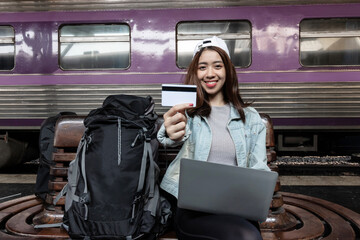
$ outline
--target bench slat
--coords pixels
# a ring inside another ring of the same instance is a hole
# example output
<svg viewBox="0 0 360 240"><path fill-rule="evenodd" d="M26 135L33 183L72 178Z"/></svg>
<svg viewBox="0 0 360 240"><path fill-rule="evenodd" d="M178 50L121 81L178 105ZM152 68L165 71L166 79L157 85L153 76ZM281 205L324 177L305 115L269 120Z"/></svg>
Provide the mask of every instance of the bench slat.
<svg viewBox="0 0 360 240"><path fill-rule="evenodd" d="M325 238L324 239L328 238L329 239L355 239L355 233L349 224L347 224L347 221L338 215L331 211L313 202L309 202L304 200L288 198L285 197L285 202L292 205L301 207L310 211L313 212L319 216L330 225L331 229L331 233Z"/></svg>
<svg viewBox="0 0 360 240"><path fill-rule="evenodd" d="M46 197L46 203L51 204L53 204L54 199L55 201L56 195L47 194ZM65 197L63 197L65 196L61 197L58 201L56 205L59 206L64 206L65 204Z"/></svg>
<svg viewBox="0 0 360 240"><path fill-rule="evenodd" d="M311 202L313 202L315 198L316 200L317 203L327 207L327 209L328 209L335 212L344 218L350 220L356 227L360 229L360 213L357 213L353 211L338 204L324 200L325 199L316 198L310 196L293 193L285 192L281 192L281 193L286 199L289 197L297 199L302 199Z"/></svg>
<svg viewBox="0 0 360 240"><path fill-rule="evenodd" d="M56 191L60 191L64 188L63 187L68 183L63 181L61 182L54 182L50 181L48 184L48 188L51 190Z"/></svg>
<svg viewBox="0 0 360 240"><path fill-rule="evenodd" d="M26 202L30 200L33 200L37 197L34 195L30 195L28 196L23 197L19 198L18 198L1 203L0 204L0 211L2 211L4 209L8 208L12 206L14 206L23 202Z"/></svg>
<svg viewBox="0 0 360 240"><path fill-rule="evenodd" d="M67 176L68 168L69 167L63 167L51 166L50 169L50 175L55 176Z"/></svg>
<svg viewBox="0 0 360 240"><path fill-rule="evenodd" d="M56 162L70 162L75 159L76 155L76 153L54 153L53 156L53 160Z"/></svg>
<svg viewBox="0 0 360 240"><path fill-rule="evenodd" d="M28 223L26 221L29 217L38 213L43 209L43 205L39 205L27 209L21 213L17 214L8 220L6 224L6 228L9 232L20 235L25 236L33 237L34 235L39 238L41 237L54 238L67 238L69 237L66 231L62 228L51 228L35 229L33 225Z"/></svg>
<svg viewBox="0 0 360 240"><path fill-rule="evenodd" d="M284 204L284 208L296 216L300 219L307 220L302 222L305 224L300 228L292 231L278 232L263 232L262 235L264 239L285 239L290 240L290 239L294 240L303 239L315 239L323 235L324 230L324 226L320 219L315 215L301 208L294 206Z"/></svg>

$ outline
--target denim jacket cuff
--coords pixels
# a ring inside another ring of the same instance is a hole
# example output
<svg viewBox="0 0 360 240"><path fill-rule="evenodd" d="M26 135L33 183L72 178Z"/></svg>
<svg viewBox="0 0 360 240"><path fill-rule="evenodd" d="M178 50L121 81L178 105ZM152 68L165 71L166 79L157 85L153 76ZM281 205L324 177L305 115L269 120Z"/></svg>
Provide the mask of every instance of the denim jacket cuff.
<svg viewBox="0 0 360 240"><path fill-rule="evenodd" d="M157 138L160 144L161 144L165 147L175 147L183 144L184 141L188 138L190 134L190 130L188 124L186 127L185 131L185 135L182 140L178 141L175 141L171 139L167 136L166 131L164 124L162 124L157 134Z"/></svg>

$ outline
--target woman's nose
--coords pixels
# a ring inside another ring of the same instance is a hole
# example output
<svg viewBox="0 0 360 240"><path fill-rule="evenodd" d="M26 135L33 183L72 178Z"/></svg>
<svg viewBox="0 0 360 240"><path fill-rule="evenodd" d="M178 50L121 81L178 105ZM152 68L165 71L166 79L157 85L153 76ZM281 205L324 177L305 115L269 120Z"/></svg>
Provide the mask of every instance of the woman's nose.
<svg viewBox="0 0 360 240"><path fill-rule="evenodd" d="M211 67L209 68L208 69L208 70L206 74L206 78L213 78L215 76L214 71Z"/></svg>

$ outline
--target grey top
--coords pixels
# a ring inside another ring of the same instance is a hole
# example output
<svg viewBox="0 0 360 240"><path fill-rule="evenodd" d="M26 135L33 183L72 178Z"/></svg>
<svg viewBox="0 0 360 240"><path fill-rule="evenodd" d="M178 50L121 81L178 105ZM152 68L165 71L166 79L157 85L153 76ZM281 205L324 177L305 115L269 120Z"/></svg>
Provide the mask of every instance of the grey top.
<svg viewBox="0 0 360 240"><path fill-rule="evenodd" d="M227 125L230 118L230 106L231 105L227 104L223 106L212 106L210 116L208 117L208 121L211 128L212 134L212 143L209 156L207 161L211 162L229 165L237 165L236 162L235 146L233 141L228 130Z"/></svg>

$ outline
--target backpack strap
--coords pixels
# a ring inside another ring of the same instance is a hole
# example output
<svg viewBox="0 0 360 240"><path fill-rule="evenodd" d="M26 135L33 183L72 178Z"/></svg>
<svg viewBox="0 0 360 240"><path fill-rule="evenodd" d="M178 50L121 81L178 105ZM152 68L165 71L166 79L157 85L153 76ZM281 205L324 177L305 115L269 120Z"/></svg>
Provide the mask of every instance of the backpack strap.
<svg viewBox="0 0 360 240"><path fill-rule="evenodd" d="M150 142L151 140L145 142L145 147L149 157L149 164L150 162L148 173L148 179L150 184L150 188L149 197L153 197L154 196L155 180L155 163L153 158L153 154L152 147Z"/></svg>
<svg viewBox="0 0 360 240"><path fill-rule="evenodd" d="M142 197L142 193L144 188L146 173L147 159L150 158L149 162L148 177L149 178L150 176L150 193L148 193L152 196L154 195L155 175L154 171L155 169L154 165L152 149L151 144L151 137L147 135L148 130L144 127L143 127L141 132L137 135L134 141L134 144L137 140L140 135L144 138L144 145L139 176L137 191L137 193L133 201L132 206L132 216L131 221L133 221L135 217L135 209L138 202Z"/></svg>
<svg viewBox="0 0 360 240"><path fill-rule="evenodd" d="M121 160L121 153L122 155L121 146L122 146L121 143L122 138L121 137L121 118L118 118L118 166L120 166Z"/></svg>
<svg viewBox="0 0 360 240"><path fill-rule="evenodd" d="M79 202L79 197L75 195L75 192L78 180L78 176L74 176L76 177L69 178L68 176L68 183L67 183L56 197L53 202L54 206L59 201L61 197L65 195L65 194L70 196L71 201L74 201ZM85 142L85 137L83 136L80 141L77 150L75 159L70 163L71 167L69 167L69 170L76 175L78 174L79 170L79 160L80 152L83 152L84 147L86 140ZM71 205L71 202L65 205L65 211L67 211Z"/></svg>
<svg viewBox="0 0 360 240"><path fill-rule="evenodd" d="M158 204L160 196L159 188L155 186L157 185L155 184L156 176L156 172L160 172L159 168L153 158L153 156L152 147L150 142L146 142L145 144L147 145L149 157L150 165L148 171L147 180L148 186L147 184L146 189L149 189L149 203L144 206L144 210L146 211L150 211L151 215L155 217L157 213Z"/></svg>
<svg viewBox="0 0 360 240"><path fill-rule="evenodd" d="M71 206L73 201L85 204L84 205L85 211L85 220L88 216L88 207L87 205L90 201L90 195L88 194L88 190L86 174L85 163L85 155L88 145L91 141L91 137L87 137L85 133L79 143L75 159L71 163L71 172L73 175L71 178L69 175L67 185L63 188L67 187L61 191L63 196L66 192L67 198L65 204L65 211L68 211ZM84 188L83 192L79 196L75 193L76 191L80 173L80 170L84 183ZM60 193L56 199L60 199Z"/></svg>
<svg viewBox="0 0 360 240"><path fill-rule="evenodd" d="M144 144L143 154L139 178L137 192L139 193L143 190L145 181L146 171L147 160L149 157L149 167L148 171L150 175L150 193L151 197L154 193L155 177L155 169L153 155L151 143L151 137L147 135L148 130L145 128L143 128L143 135L145 139Z"/></svg>
<svg viewBox="0 0 360 240"><path fill-rule="evenodd" d="M160 197L159 189L155 187L156 172L159 172L159 169L153 158L153 154L151 142L151 138L150 136L146 136L146 132L145 131L145 136L144 151L143 158L145 158L145 163L148 157L149 159L149 166L147 174L147 180L146 191L149 190L149 203L146 205L144 210L152 212L151 213L151 215L156 216L156 213L158 205L158 201Z"/></svg>
<svg viewBox="0 0 360 240"><path fill-rule="evenodd" d="M138 185L137 189L137 193L140 193L143 189L145 180L146 172L146 166L148 155L148 149L147 142L144 142L143 154L142 158L140 171Z"/></svg>
<svg viewBox="0 0 360 240"><path fill-rule="evenodd" d="M59 193L53 201L53 205L56 205L57 203L60 199L62 197L67 193L68 189L68 183L66 183L66 184Z"/></svg>
<svg viewBox="0 0 360 240"><path fill-rule="evenodd" d="M71 200L74 201L79 202L79 196L75 195L76 188L78 180L78 176L75 176L75 178L69 178L69 179L68 183L67 183L56 197L53 202L54 206L58 202L60 198L66 194L66 195L70 196ZM74 160L72 160L71 172L72 172L76 175L78 174L79 170L79 161L80 151L81 153L81 157L83 160L85 156L85 152L87 145L85 138L83 136L78 146L76 156ZM71 202L69 207L64 207L66 212L71 205ZM83 169L81 169L83 174L84 173ZM81 164L83 165L83 161ZM87 187L86 185L86 189L87 191Z"/></svg>
<svg viewBox="0 0 360 240"><path fill-rule="evenodd" d="M85 209L85 213L84 217L86 221L88 218L88 208L87 203L91 202L90 201L90 196L88 192L88 188L87 181L85 165L85 154L87 149L88 143L92 142L91 141L91 137L90 136L88 141L85 137L84 142L84 143L82 147L81 156L81 174L83 178L84 182L84 188L83 193L78 196L78 198L77 202L83 203ZM73 193L75 198L77 197L75 194L76 189L74 188L72 189L74 189Z"/></svg>

